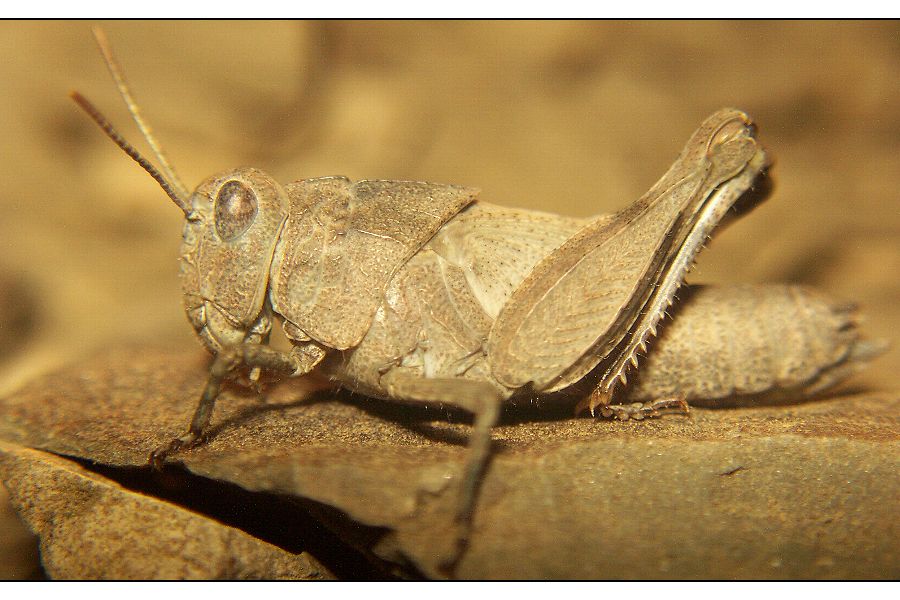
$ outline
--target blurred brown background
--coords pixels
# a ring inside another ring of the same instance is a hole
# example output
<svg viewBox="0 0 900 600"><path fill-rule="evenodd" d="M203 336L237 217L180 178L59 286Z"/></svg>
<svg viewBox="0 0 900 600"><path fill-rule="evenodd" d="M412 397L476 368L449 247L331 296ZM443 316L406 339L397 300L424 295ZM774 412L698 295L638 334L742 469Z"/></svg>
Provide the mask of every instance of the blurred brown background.
<svg viewBox="0 0 900 600"><path fill-rule="evenodd" d="M723 105L747 110L759 125L761 139L775 157L775 191L770 200L716 238L690 279L707 282L792 282L813 285L837 297L859 302L868 316L867 333L895 340L893 349L855 382L873 389L900 388L900 280L900 25L894 22L111 22L104 24L137 97L182 178L190 187L214 172L240 165L260 166L283 182L322 175L425 180L479 186L486 201L582 216L616 210L640 196L665 171L700 120ZM65 96L74 88L91 98L132 142L149 154L123 108L93 42L88 22L0 22L2 186L0 201L0 393L7 393L37 374L109 344L134 340L194 344L181 308L177 264L182 216L152 181L114 147ZM0 493L0 578L33 576L37 572L33 545Z"/></svg>

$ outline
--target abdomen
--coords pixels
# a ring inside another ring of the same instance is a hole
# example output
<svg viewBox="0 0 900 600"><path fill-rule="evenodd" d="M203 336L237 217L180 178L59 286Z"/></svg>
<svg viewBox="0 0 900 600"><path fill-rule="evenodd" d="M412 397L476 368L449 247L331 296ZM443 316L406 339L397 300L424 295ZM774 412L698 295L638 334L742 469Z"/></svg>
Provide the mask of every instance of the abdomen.
<svg viewBox="0 0 900 600"><path fill-rule="evenodd" d="M821 294L803 287L782 285L735 285L722 287L697 286L684 288L678 295L680 299L670 311L671 317L662 322L658 338L650 341L647 356L640 358L636 374L629 375L629 385L619 397L624 401L646 401L681 395L692 404L724 406L757 402L786 402L799 400L827 390L862 368L884 349L885 343L863 340L857 327L856 310L850 306L837 304Z"/></svg>

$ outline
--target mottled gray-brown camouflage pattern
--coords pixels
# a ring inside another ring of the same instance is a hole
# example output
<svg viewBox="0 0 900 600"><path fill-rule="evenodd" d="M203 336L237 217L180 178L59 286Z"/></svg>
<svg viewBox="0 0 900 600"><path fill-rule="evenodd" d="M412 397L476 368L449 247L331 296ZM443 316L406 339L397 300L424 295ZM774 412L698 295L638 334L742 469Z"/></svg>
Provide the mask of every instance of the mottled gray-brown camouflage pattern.
<svg viewBox="0 0 900 600"><path fill-rule="evenodd" d="M582 219L496 206L479 200L477 190L451 185L402 181L351 181L342 177L307 179L283 185L256 168L234 169L207 179L189 197L159 152L161 168L172 182L144 164L186 215L181 263L184 301L189 320L215 360L189 432L152 454L158 464L169 454L198 442L207 427L221 383L245 366L255 380L262 369L293 377L318 371L339 385L369 395L398 401L449 404L475 413L470 456L462 482L457 520L467 522L501 401L546 396L623 419L655 416L672 407L686 410L686 402L711 405L766 398L804 397L834 386L880 351L880 344L860 340L853 310L804 289L786 286L736 286L728 288L685 288L681 303L672 304L695 257L722 218L765 174L769 162L746 113L724 108L707 118L690 138L674 164L644 196L615 214ZM278 320L294 349L284 353L268 346L271 329ZM99 39L127 102L133 103L103 39ZM111 126L79 96L77 100L115 140ZM675 317L659 325L671 306Z"/></svg>

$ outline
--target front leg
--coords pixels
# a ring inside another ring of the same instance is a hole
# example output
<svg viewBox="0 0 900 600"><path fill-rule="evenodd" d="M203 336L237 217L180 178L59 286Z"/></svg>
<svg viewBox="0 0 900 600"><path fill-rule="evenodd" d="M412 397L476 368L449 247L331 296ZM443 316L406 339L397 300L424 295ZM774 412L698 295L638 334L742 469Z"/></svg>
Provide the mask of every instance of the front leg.
<svg viewBox="0 0 900 600"><path fill-rule="evenodd" d="M308 372L321 358L314 362L308 361L304 364L304 354L295 351L289 354L258 344L246 342L224 348L217 354L210 368L208 379L188 429L185 434L154 450L149 457L150 466L160 469L168 455L195 445L202 437L209 425L215 402L219 395L223 381L234 374L242 365L254 369L263 369L279 375L293 375Z"/></svg>

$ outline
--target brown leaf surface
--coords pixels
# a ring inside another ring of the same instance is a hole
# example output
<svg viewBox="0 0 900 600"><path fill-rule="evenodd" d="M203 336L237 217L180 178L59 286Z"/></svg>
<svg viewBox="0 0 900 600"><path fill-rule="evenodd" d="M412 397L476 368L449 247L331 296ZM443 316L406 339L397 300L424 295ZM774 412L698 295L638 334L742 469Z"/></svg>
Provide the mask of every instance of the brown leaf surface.
<svg viewBox="0 0 900 600"><path fill-rule="evenodd" d="M203 516L145 495L129 491L116 483L84 468L77 463L45 452L0 443L0 473L20 514L40 537L42 562L48 576L58 579L330 579L332 574L307 553L292 554Z"/></svg>
<svg viewBox="0 0 900 600"><path fill-rule="evenodd" d="M518 420L520 413L512 410L495 434L497 452L483 485L470 546L455 574L464 578L890 578L898 576L896 501L899 398L870 395L836 398L798 406L695 411L690 419L672 417L641 423L598 422L588 419ZM468 426L449 422L440 411L410 410L362 398L307 392L293 381L274 387L266 401L234 389L221 399L208 443L177 456L194 475L230 482L255 492L295 496L333 507L357 523L385 531L380 538L344 526L341 532L352 543L432 577L444 576L437 563L446 544L454 482L463 456ZM144 466L149 451L185 428L205 376L203 352L133 347L116 349L37 381L2 402L0 435L17 443L113 466ZM66 498L47 490L38 504L47 515Z"/></svg>

